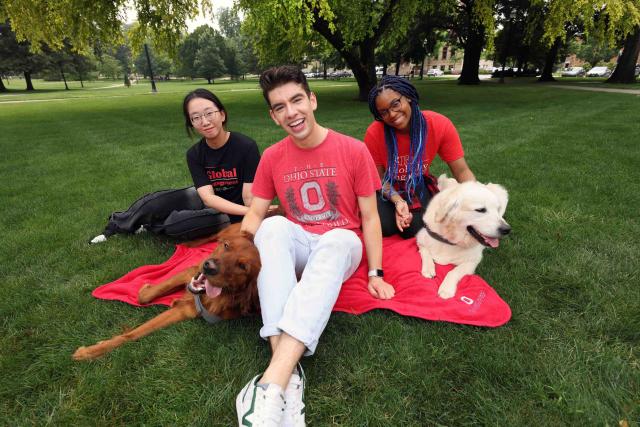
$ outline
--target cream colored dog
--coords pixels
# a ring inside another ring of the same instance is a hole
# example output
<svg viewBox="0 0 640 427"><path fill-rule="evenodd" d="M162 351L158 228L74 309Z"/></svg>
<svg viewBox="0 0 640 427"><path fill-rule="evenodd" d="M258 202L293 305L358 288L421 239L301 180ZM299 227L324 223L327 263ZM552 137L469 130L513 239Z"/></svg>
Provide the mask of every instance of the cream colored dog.
<svg viewBox="0 0 640 427"><path fill-rule="evenodd" d="M503 218L508 200L508 193L502 186L495 184L482 184L478 182L469 182L459 183L454 179L442 174L438 180L439 192L432 198L423 217L425 228L421 229L416 236L418 249L422 259L422 275L429 278L435 277L435 262L442 265L451 264L457 265L445 277L438 290L438 295L445 300L455 295L458 283L463 276L473 274L482 257L483 249L488 246L495 248L499 245L499 239L510 233L511 227Z"/></svg>

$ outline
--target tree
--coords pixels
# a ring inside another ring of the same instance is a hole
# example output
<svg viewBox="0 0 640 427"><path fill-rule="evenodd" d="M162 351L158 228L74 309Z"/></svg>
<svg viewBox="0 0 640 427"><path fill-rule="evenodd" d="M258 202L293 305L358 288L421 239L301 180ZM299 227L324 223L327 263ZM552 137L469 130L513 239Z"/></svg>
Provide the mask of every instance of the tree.
<svg viewBox="0 0 640 427"><path fill-rule="evenodd" d="M118 79L123 71L122 66L118 60L112 56L105 53L102 57L98 66L99 73L104 77L113 79L114 80Z"/></svg>
<svg viewBox="0 0 640 427"><path fill-rule="evenodd" d="M540 78L537 80L540 82L549 82L556 81L552 74L554 66L558 57L558 53L563 45L563 38L558 36L547 52L544 65Z"/></svg>
<svg viewBox="0 0 640 427"><path fill-rule="evenodd" d="M82 87L84 88L83 82L88 74L90 72L96 69L95 59L93 57L72 52L71 57L72 57L71 61L75 72L76 73Z"/></svg>
<svg viewBox="0 0 640 427"><path fill-rule="evenodd" d="M249 44L246 36L242 33L241 28L242 23L235 9L229 8L220 8L217 12L217 21L221 33L225 39L225 48L221 50L227 73L233 78L239 78L239 76L244 76L247 72L256 70L257 60Z"/></svg>
<svg viewBox="0 0 640 427"><path fill-rule="evenodd" d="M458 15L454 22L457 23L455 30L461 44L464 48L464 52L463 67L460 76L458 80L459 84L479 84L479 65L483 49L487 40L487 35L492 38L494 25L494 0L460 0L458 8Z"/></svg>
<svg viewBox="0 0 640 427"><path fill-rule="evenodd" d="M212 84L214 79L221 76L227 71L221 53L221 48L224 44L224 40L218 32L210 27L200 35L198 42L198 49L195 56L194 65L197 74L207 79L208 83Z"/></svg>
<svg viewBox="0 0 640 427"><path fill-rule="evenodd" d="M155 76L163 76L164 79L168 79L173 71L173 60L165 54L156 50L151 47L148 47L154 77ZM151 71L149 68L144 50L141 50L134 61L134 64L137 72L142 74L146 78L151 76Z"/></svg>
<svg viewBox="0 0 640 427"><path fill-rule="evenodd" d="M65 43L64 47L57 51L49 51L49 48L45 49L47 64L48 67L56 69L64 83L65 90L69 90L65 74L65 68L72 61L72 57L70 51L70 47L68 43Z"/></svg>
<svg viewBox="0 0 640 427"><path fill-rule="evenodd" d="M617 65L614 71L607 81L607 83L634 83L635 79L635 69L640 51L640 25L634 31L628 34L624 41L623 49L617 60Z"/></svg>
<svg viewBox="0 0 640 427"><path fill-rule="evenodd" d="M130 87L131 84L129 75L131 74L132 62L132 53L127 34L127 30L124 31L124 43L123 43L116 47L115 51L113 56L118 60L122 68L124 77L124 83L126 87Z"/></svg>
<svg viewBox="0 0 640 427"><path fill-rule="evenodd" d="M191 33L185 37L179 46L178 49L179 73L184 76L188 76L193 79L197 76L196 70L194 64L199 46L199 40L202 34L210 28L208 25L203 25L198 27Z"/></svg>
<svg viewBox="0 0 640 427"><path fill-rule="evenodd" d="M9 23L5 21L0 27L0 73L15 72L22 72L25 78L26 86L26 90L32 91L35 90L31 78L32 74L41 70L46 66L46 60L43 55L31 53L30 42L19 42Z"/></svg>
<svg viewBox="0 0 640 427"><path fill-rule="evenodd" d="M375 65L375 50L384 34L389 31L402 34L407 31L417 12L426 3L414 0L353 0L349 1L331 0L309 0L305 1L283 0L238 0L237 4L246 16L243 26L252 30L260 59L277 56L279 51L295 61L302 61L307 41L315 31L328 41L339 53L353 73L359 88L359 99L366 100L370 89L376 84Z"/></svg>
<svg viewBox="0 0 640 427"><path fill-rule="evenodd" d="M127 0L106 0L94 2L90 1L60 0L43 2L39 0L3 0L0 4L0 22L9 19L19 41L30 40L32 50L38 51L43 43L54 49L62 48L66 39L78 50L85 51L89 49L98 41L114 45L121 43L123 19L126 15L127 7L131 2ZM211 0L139 0L132 3L137 14L138 25L132 33L133 44L140 47L146 38L152 36L158 48L173 52L186 29L186 20L196 18L201 9L207 13L211 13Z"/></svg>
<svg viewBox="0 0 640 427"><path fill-rule="evenodd" d="M586 62L590 67L594 67L603 61L608 62L613 57L617 55L618 51L616 47L609 46L609 40L603 40L599 41L592 38L586 39L574 40L571 44L570 48L576 55L580 59Z"/></svg>
<svg viewBox="0 0 640 427"><path fill-rule="evenodd" d="M225 40L218 32L208 25L202 25L195 30L185 38L179 48L179 54L180 68L182 73L191 77L205 77L211 85L213 79L219 77L227 71L223 55L229 56ZM235 58L227 59L230 61L235 60Z"/></svg>
<svg viewBox="0 0 640 427"><path fill-rule="evenodd" d="M548 12L545 20L543 38L551 45L558 37L562 37L566 34L565 27L568 23L579 23L583 26L584 38L591 38L602 43L606 41L612 46L616 44L615 40L623 40L627 41L640 25L640 2L625 0L609 0L605 2L593 0L576 1L572 0L557 0L550 2L543 0L532 0L532 3L548 6ZM633 81L630 77L631 69L631 64L625 64L615 79L609 79L616 82ZM633 55L633 48L628 49L629 55Z"/></svg>
<svg viewBox="0 0 640 427"><path fill-rule="evenodd" d="M419 77L423 80L424 74L424 66L426 58L433 55L438 46L447 42L457 45L457 41L453 36L455 33L451 24L456 13L457 1L443 0L433 0L430 9L423 9L419 15L417 15L410 29L400 44L394 48L401 49L403 59L420 65Z"/></svg>
<svg viewBox="0 0 640 427"><path fill-rule="evenodd" d="M239 37L241 33L241 21L237 13L234 9L230 8L219 8L216 13L218 26L222 35L227 39L231 39Z"/></svg>

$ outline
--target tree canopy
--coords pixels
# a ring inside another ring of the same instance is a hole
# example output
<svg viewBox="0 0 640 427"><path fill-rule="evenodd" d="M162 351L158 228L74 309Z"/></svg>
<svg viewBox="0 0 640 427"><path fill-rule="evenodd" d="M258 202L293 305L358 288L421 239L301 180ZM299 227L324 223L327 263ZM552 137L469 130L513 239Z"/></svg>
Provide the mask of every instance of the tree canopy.
<svg viewBox="0 0 640 427"><path fill-rule="evenodd" d="M353 72L359 87L359 98L364 100L375 83L375 50L384 34L404 34L409 28L415 15L426 3L414 0L382 0L374 2L367 0L310 0L302 2L293 0L238 0L237 4L246 13L245 28L251 28L260 58L275 57L285 52L289 55L289 63L304 59L308 45L307 41L313 38L314 30L338 51L346 63Z"/></svg>
<svg viewBox="0 0 640 427"><path fill-rule="evenodd" d="M151 34L157 46L165 50L171 51L175 49L186 30L186 20L195 18L201 10L207 13L211 13L211 0L113 0L89 1L67 0L44 1L38 0L1 0L0 5L0 21L9 20L18 40L23 41L28 40L33 51L39 51L44 43L55 50L63 47L66 40L78 50L88 50L97 42L117 44L122 40L121 28L127 17L127 6L131 5L137 16L138 25L132 33L132 42L139 46Z"/></svg>

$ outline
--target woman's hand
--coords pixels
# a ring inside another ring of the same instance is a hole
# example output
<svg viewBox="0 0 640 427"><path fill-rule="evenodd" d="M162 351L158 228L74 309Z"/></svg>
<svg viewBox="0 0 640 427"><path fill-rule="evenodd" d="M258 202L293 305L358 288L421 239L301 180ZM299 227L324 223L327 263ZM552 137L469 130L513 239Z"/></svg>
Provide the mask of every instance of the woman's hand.
<svg viewBox="0 0 640 427"><path fill-rule="evenodd" d="M369 277L368 288L369 291L372 296L379 299L389 299L393 298L395 294L395 290L392 285L386 282L380 277L375 276L373 277Z"/></svg>
<svg viewBox="0 0 640 427"><path fill-rule="evenodd" d="M412 215L409 210L408 203L403 199L395 203L395 212L396 224L398 228L401 232L406 228L410 226L412 219Z"/></svg>

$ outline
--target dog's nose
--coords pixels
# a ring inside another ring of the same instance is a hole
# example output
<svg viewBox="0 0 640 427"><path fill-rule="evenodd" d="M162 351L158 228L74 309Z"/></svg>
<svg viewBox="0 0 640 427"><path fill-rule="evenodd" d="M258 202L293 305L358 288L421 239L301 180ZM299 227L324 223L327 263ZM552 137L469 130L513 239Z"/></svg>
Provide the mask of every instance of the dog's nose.
<svg viewBox="0 0 640 427"><path fill-rule="evenodd" d="M218 273L218 269L215 262L211 259L209 259L204 262L203 266L203 270L206 276L207 275L214 275Z"/></svg>
<svg viewBox="0 0 640 427"><path fill-rule="evenodd" d="M503 236L507 235L511 232L511 228L508 224L504 226L501 226L498 231Z"/></svg>

